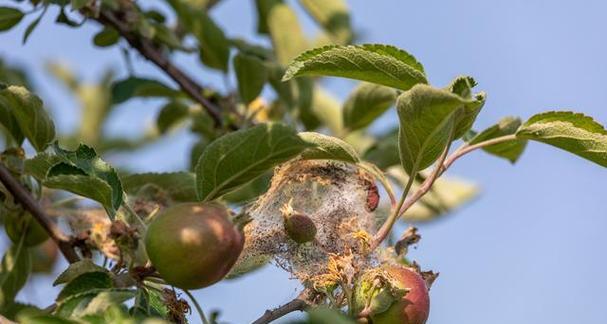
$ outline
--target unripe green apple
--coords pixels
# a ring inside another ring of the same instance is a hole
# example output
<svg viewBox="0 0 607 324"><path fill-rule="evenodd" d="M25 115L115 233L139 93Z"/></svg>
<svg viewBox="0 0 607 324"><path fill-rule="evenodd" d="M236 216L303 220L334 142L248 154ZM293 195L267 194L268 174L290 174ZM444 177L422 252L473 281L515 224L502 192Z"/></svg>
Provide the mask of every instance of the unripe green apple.
<svg viewBox="0 0 607 324"><path fill-rule="evenodd" d="M317 233L317 229L314 223L308 216L299 213L296 213L285 216L285 229L289 237L298 243L302 244L308 242L313 241Z"/></svg>
<svg viewBox="0 0 607 324"><path fill-rule="evenodd" d="M365 317L371 320L372 324L425 324L429 315L430 300L427 286L424 280L420 274L412 268L407 267L400 265L389 265L382 268L390 278L390 283L393 287L382 287L377 290L369 289L374 283L368 281L377 277L363 275L361 280L364 282L358 282L355 292L355 310L358 312L363 311L367 307L371 306ZM393 299L390 292L395 290L396 288L407 292Z"/></svg>
<svg viewBox="0 0 607 324"><path fill-rule="evenodd" d="M168 284L185 289L196 289L209 286L221 280L232 268L242 250L245 238L230 220L227 209L223 205L212 203L184 203L172 206L166 209L154 218L147 230L145 237L145 243L146 251L153 265Z"/></svg>

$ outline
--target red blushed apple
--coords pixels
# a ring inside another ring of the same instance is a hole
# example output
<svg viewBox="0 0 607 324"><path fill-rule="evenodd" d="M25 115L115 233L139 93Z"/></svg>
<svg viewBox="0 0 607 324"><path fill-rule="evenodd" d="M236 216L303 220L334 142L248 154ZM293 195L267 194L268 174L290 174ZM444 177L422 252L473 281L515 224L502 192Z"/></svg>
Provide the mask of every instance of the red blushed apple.
<svg viewBox="0 0 607 324"><path fill-rule="evenodd" d="M238 258L243 248L244 237L231 221L226 208L220 204L210 203L185 203L169 207L156 217L149 226L145 238L146 251L153 265L167 283L183 289L196 289L209 286L221 280L230 270Z"/></svg>

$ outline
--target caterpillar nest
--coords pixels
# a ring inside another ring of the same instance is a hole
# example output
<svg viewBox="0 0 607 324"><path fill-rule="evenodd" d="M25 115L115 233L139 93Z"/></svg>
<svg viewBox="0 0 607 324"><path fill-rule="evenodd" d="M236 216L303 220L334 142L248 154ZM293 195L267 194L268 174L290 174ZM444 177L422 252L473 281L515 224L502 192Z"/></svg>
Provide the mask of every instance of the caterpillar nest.
<svg viewBox="0 0 607 324"><path fill-rule="evenodd" d="M242 254L234 269L235 274L273 259L278 266L289 272L307 286L330 285L330 278L351 268L353 272L372 265L366 249L370 239L375 232L375 216L373 212L377 199L377 188L371 175L355 166L339 162L320 160L296 160L276 168L269 190L246 210L252 220L245 228L245 246ZM306 222L311 221L315 230L314 239L300 244L290 236L285 227L285 221L292 215L307 217ZM369 196L375 204L369 205Z"/></svg>

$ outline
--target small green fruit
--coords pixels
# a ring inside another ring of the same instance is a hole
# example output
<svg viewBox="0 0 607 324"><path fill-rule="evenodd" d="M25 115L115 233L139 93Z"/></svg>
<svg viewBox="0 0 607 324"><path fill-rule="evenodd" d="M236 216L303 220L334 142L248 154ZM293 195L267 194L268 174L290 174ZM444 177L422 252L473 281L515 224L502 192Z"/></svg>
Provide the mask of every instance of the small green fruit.
<svg viewBox="0 0 607 324"><path fill-rule="evenodd" d="M317 229L314 223L308 216L297 213L285 215L285 222L284 220L285 229L289 237L299 244L302 244L308 242L313 241L317 233Z"/></svg>
<svg viewBox="0 0 607 324"><path fill-rule="evenodd" d="M24 246L30 247L35 246L40 244L48 239L48 235L45 230L33 217L29 212L22 210L17 211L8 211L5 215L5 226L7 234L13 243L18 244L22 235L25 235L24 242Z"/></svg>
<svg viewBox="0 0 607 324"><path fill-rule="evenodd" d="M145 238L145 245L146 251L153 265L168 284L185 289L196 289L209 286L221 280L230 270L238 258L243 248L244 238L242 234L231 222L226 208L221 205L213 203L185 203L171 206L156 216L149 226Z"/></svg>
<svg viewBox="0 0 607 324"><path fill-rule="evenodd" d="M368 288L374 283L368 282L359 282L355 290L355 311L360 312L368 305L374 306L366 316L374 324L425 324L429 315L429 309L430 303L428 289L424 280L420 274L411 268L399 265L390 265L383 268L391 278L392 288L385 287L376 292ZM395 300L391 297L389 290L399 289L406 290L406 294L402 295ZM373 280L374 276L366 276L363 273L362 280ZM370 291L372 293L371 300L368 299Z"/></svg>

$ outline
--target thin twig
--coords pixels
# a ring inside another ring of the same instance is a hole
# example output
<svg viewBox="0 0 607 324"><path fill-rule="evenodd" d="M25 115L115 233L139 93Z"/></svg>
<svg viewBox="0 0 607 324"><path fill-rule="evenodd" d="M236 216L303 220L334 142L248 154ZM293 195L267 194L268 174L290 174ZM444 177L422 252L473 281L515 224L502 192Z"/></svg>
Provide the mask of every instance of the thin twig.
<svg viewBox="0 0 607 324"><path fill-rule="evenodd" d="M399 201L396 205L392 204L392 209L391 213L388 218L380 228L376 234L373 240L370 245L370 251L373 251L390 233L392 228L399 216L398 212L402 207L415 179L416 171L410 175L406 185Z"/></svg>
<svg viewBox="0 0 607 324"><path fill-rule="evenodd" d="M507 135L505 136L499 137L472 145L465 144L458 149L442 163L441 167L436 169L436 177L428 177L411 197L405 201L399 213L400 217L414 204L430 190L435 180L439 177L458 159L466 154L478 149L501 143L516 140L516 135Z"/></svg>
<svg viewBox="0 0 607 324"><path fill-rule="evenodd" d="M268 310L260 317L251 324L267 324L288 314L297 311L303 311L307 309L310 305L306 297L308 293L305 289L299 296L289 302L278 307L272 310Z"/></svg>
<svg viewBox="0 0 607 324"><path fill-rule="evenodd" d="M3 163L0 163L0 180L6 188L13 196L16 201L20 203L25 210L29 211L39 224L43 227L50 237L56 243L68 262L73 263L79 261L80 258L72 245L69 237L61 231L61 229L46 214L42 208L27 189L18 182L4 165Z"/></svg>
<svg viewBox="0 0 607 324"><path fill-rule="evenodd" d="M413 184L418 173L418 164L416 163L410 175L401 197L400 201L397 207L393 210L391 215L376 234L370 246L370 250L372 251L382 243L390 233L397 219L402 215L400 211L405 203L410 189ZM439 157L435 170L428 179L432 179L427 187L430 188L434 182L434 181L439 175L441 167L449 152L452 142L452 136L450 136L448 144Z"/></svg>
<svg viewBox="0 0 607 324"><path fill-rule="evenodd" d="M444 151L432 173L411 196L406 198L403 196L404 202L401 198L401 202L402 202L393 214L397 216L396 219L401 217L407 210L417 202L429 191L436 180L458 159L464 155L477 149L509 141L516 140L516 135L506 135L472 145L466 143L454 152L451 156L447 157L448 152L448 148ZM375 236L371 244L371 250L375 249L386 238L390 231L392 226L390 226L386 229L383 225L382 227Z"/></svg>
<svg viewBox="0 0 607 324"><path fill-rule="evenodd" d="M112 12L104 9L100 11L99 15L95 19L99 22L104 25L113 27L127 42L143 56L161 69L179 85L181 89L202 106L209 114L217 127L223 125L223 120L220 108L203 96L203 87L201 86L176 66L161 52L159 48L155 47L151 41L134 33L127 23L123 22Z"/></svg>

